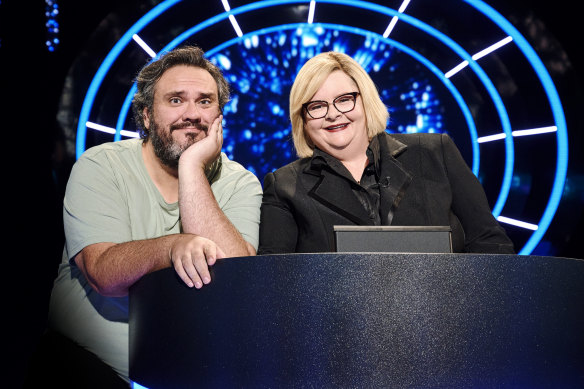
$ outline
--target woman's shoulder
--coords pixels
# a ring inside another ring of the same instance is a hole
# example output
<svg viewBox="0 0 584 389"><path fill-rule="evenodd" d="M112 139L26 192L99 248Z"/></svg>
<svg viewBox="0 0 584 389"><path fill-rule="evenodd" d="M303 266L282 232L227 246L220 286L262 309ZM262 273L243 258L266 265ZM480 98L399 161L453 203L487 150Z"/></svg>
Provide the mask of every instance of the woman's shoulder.
<svg viewBox="0 0 584 389"><path fill-rule="evenodd" d="M387 134L387 137L404 145L405 145L405 149L412 151L416 150L421 151L428 151L442 153L445 149L449 149L453 147L454 143L449 135L445 133L413 133L411 134Z"/></svg>
<svg viewBox="0 0 584 389"><path fill-rule="evenodd" d="M278 176L287 176L293 174L295 175L299 172L303 171L310 164L311 156L306 158L301 158L291 162L279 168L274 170L271 174Z"/></svg>
<svg viewBox="0 0 584 389"><path fill-rule="evenodd" d="M301 177L303 176L303 173L310 164L311 157L307 158L302 158L289 163L265 175L263 182L264 191L271 187L286 188L293 188Z"/></svg>
<svg viewBox="0 0 584 389"><path fill-rule="evenodd" d="M426 144L438 144L442 143L447 139L451 139L448 135L444 133L410 133L406 134L398 133L393 133L385 135L407 145Z"/></svg>

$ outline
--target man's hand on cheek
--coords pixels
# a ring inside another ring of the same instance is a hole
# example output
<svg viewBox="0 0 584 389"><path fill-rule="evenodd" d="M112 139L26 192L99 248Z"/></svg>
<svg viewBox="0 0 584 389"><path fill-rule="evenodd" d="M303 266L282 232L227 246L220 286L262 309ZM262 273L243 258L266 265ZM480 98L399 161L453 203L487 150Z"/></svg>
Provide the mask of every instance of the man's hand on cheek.
<svg viewBox="0 0 584 389"><path fill-rule="evenodd" d="M190 167L197 167L203 169L217 159L220 154L223 140L223 134L222 125L223 115L219 115L208 128L206 137L196 142L183 152L180 158L179 164L181 165L185 164Z"/></svg>

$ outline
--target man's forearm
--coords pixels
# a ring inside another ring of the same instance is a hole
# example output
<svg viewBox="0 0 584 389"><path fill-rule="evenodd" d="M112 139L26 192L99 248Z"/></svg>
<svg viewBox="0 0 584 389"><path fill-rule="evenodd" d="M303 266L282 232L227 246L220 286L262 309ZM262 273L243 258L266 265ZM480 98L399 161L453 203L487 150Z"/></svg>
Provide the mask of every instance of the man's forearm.
<svg viewBox="0 0 584 389"><path fill-rule="evenodd" d="M221 210L214 196L207 179L202 169L194 169L182 174L179 169L179 205L181 216L181 221L184 232L200 235L213 241L222 249L227 256L245 256L253 254L253 248L244 240L242 236Z"/></svg>
<svg viewBox="0 0 584 389"><path fill-rule="evenodd" d="M170 248L174 242L180 235L176 234L153 239L133 241L117 244L100 243L88 246L77 255L75 261L85 275L92 287L102 295L113 297L118 297L127 295L130 287L145 274L171 266L171 261L169 255Z"/></svg>

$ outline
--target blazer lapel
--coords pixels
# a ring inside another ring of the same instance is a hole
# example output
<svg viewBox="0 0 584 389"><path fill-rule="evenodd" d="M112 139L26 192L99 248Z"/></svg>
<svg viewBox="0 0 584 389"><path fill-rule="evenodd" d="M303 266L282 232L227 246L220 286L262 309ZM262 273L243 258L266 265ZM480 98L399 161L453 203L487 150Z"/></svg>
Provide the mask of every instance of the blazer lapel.
<svg viewBox="0 0 584 389"><path fill-rule="evenodd" d="M349 183L346 179L331 173L325 169L315 170L308 167L303 174L308 190L308 195L326 207L348 219L358 225L370 225L372 222L361 204L353 193Z"/></svg>
<svg viewBox="0 0 584 389"><path fill-rule="evenodd" d="M412 176L395 157L407 150L407 146L388 135L384 134L384 136L379 136L380 154L381 163L379 180L380 202L380 211L381 221L383 225L391 225L394 213L404 195L412 180Z"/></svg>

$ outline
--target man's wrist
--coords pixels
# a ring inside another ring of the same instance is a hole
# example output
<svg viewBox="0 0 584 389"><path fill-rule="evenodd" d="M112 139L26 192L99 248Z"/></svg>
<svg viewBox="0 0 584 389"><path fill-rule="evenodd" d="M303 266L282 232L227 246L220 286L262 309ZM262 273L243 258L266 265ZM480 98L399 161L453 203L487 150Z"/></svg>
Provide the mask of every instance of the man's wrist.
<svg viewBox="0 0 584 389"><path fill-rule="evenodd" d="M179 174L181 169L188 169L188 171L193 171L193 169L198 170L200 170L204 172L205 168L205 164L203 160L200 160L191 156L185 156L185 153L182 154L179 160Z"/></svg>

